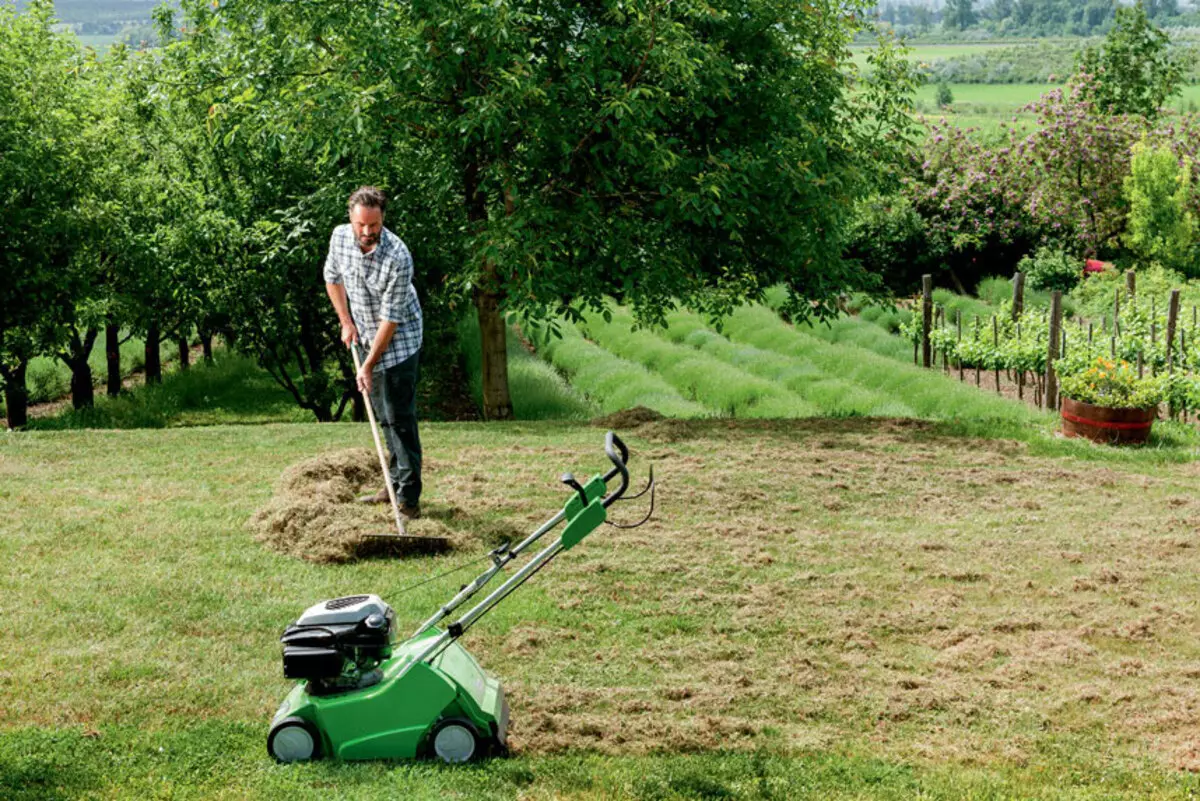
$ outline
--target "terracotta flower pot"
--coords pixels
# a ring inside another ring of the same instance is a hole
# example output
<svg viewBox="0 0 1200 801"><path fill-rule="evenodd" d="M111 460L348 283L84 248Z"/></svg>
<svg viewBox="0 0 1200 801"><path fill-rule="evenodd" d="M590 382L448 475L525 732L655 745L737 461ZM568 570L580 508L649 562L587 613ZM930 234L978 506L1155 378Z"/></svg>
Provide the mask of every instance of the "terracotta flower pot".
<svg viewBox="0 0 1200 801"><path fill-rule="evenodd" d="M1138 444L1146 442L1158 407L1139 409L1125 409L1097 406L1062 397L1061 410L1064 435L1070 437L1082 437L1108 444Z"/></svg>

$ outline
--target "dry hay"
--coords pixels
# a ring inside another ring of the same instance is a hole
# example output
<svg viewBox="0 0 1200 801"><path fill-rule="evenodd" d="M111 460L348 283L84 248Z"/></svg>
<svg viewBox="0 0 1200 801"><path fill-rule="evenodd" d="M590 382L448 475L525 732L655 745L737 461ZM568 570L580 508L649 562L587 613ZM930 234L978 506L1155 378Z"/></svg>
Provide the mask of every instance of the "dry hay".
<svg viewBox="0 0 1200 801"><path fill-rule="evenodd" d="M258 540L277 552L318 563L338 563L350 561L375 551L369 535L394 534L395 526L389 505L360 504L355 500L358 496L378 489L380 483L377 456L367 449L348 449L323 454L292 465L284 471L273 497L249 519L248 524ZM465 536L449 530L439 520L424 520L408 523L409 533L416 536L447 537L453 548L465 545Z"/></svg>

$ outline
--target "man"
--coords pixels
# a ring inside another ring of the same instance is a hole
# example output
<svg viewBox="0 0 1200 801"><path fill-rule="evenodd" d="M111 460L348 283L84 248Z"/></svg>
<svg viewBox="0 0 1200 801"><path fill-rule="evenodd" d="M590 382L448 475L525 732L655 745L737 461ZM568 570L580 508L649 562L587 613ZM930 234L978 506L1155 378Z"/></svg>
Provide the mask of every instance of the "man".
<svg viewBox="0 0 1200 801"><path fill-rule="evenodd" d="M348 348L358 341L367 352L356 378L359 390L368 394L390 450L389 476L405 517L414 519L420 516L421 474L421 451L415 409L415 389L423 330L421 310L413 283L413 261L405 244L383 225L387 197L377 187L363 186L351 194L348 201L349 222L334 229L324 270L326 288L341 325L341 339ZM377 493L358 499L366 503L387 503L389 498L386 486Z"/></svg>

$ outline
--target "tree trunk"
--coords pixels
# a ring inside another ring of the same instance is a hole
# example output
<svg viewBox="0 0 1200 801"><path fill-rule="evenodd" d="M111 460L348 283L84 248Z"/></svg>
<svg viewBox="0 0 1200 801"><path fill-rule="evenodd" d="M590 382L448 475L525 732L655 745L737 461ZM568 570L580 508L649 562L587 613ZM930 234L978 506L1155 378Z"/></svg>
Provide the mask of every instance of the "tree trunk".
<svg viewBox="0 0 1200 801"><path fill-rule="evenodd" d="M90 364L86 357L82 359L72 359L70 365L72 373L71 382L71 391L73 408L77 410L94 406L94 395L93 376Z"/></svg>
<svg viewBox="0 0 1200 801"><path fill-rule="evenodd" d="M206 331L200 332L200 339L203 351L203 358L205 362L211 364L213 361L213 336L212 332Z"/></svg>
<svg viewBox="0 0 1200 801"><path fill-rule="evenodd" d="M476 290L475 298L481 337L483 414L485 420L507 420L513 418L507 371L506 329L504 317L499 308L499 295Z"/></svg>
<svg viewBox="0 0 1200 801"><path fill-rule="evenodd" d="M73 408L77 410L94 406L95 395L94 388L94 380L89 358L99 332L97 328L89 328L81 339L77 332L72 334L69 353L60 355L71 370L71 391Z"/></svg>
<svg viewBox="0 0 1200 801"><path fill-rule="evenodd" d="M187 338L185 336L178 339L179 357L179 366L181 370L185 370L189 368L190 364L190 346Z"/></svg>
<svg viewBox="0 0 1200 801"><path fill-rule="evenodd" d="M161 383L162 377L162 372L160 354L160 346L161 336L160 329L157 323L151 323L148 327L145 342L145 384Z"/></svg>
<svg viewBox="0 0 1200 801"><path fill-rule="evenodd" d="M6 421L9 429L17 429L25 426L28 421L28 390L26 384L26 372L28 360L19 356L15 367L7 368L0 366L0 372L3 376L5 385Z"/></svg>
<svg viewBox="0 0 1200 801"><path fill-rule="evenodd" d="M106 344L105 348L107 371L107 396L112 397L118 396L122 387L122 380L120 358L120 343L119 339L120 329L116 324L110 323L105 326Z"/></svg>

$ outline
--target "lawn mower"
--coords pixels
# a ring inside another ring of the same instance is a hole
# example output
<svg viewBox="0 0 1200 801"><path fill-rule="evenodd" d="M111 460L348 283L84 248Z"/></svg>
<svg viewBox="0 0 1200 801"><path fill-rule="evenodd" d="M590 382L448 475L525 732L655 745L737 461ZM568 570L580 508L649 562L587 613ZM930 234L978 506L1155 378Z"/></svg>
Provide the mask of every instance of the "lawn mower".
<svg viewBox="0 0 1200 801"><path fill-rule="evenodd" d="M470 627L562 551L569 550L605 521L609 505L650 493L650 510L640 522L620 527L641 526L653 513L653 468L644 491L624 499L629 484L628 449L611 430L605 436L605 451L614 468L581 486L569 472L560 479L573 492L561 510L515 547L505 543L488 553L492 564L404 640L398 642L394 610L376 594L360 594L324 601L307 609L282 635L284 677L299 680L274 716L267 740L268 753L281 763L327 758L343 760L433 758L456 764L506 750L509 709L502 686L457 642ZM439 625L480 590L510 562L565 520L561 534L482 600L443 629ZM619 486L606 496L608 482L619 475Z"/></svg>

